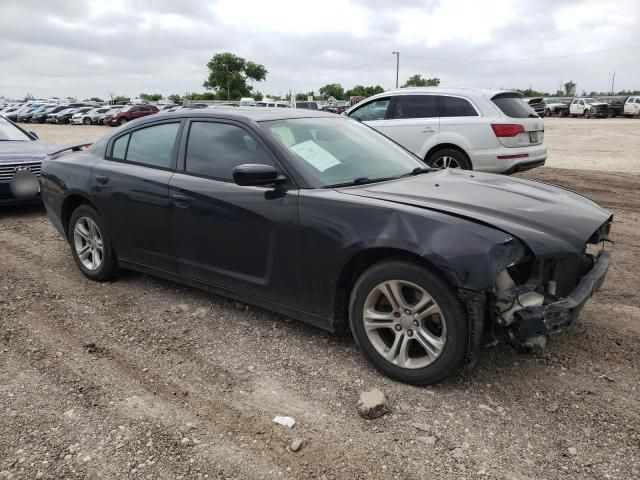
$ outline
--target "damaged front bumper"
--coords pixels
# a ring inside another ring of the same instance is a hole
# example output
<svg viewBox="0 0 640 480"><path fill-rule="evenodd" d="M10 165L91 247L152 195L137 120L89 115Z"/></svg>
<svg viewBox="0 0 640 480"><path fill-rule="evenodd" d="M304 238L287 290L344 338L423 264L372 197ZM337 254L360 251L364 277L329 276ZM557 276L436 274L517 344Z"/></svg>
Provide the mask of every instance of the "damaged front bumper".
<svg viewBox="0 0 640 480"><path fill-rule="evenodd" d="M581 279L571 294L564 298L551 303L523 308L514 313L513 321L508 328L511 337L521 341L531 337L544 336L560 332L574 323L587 300L600 288L604 281L610 264L610 254L604 250L595 260L593 266ZM504 292L504 295L498 295L498 301L508 301L509 292Z"/></svg>

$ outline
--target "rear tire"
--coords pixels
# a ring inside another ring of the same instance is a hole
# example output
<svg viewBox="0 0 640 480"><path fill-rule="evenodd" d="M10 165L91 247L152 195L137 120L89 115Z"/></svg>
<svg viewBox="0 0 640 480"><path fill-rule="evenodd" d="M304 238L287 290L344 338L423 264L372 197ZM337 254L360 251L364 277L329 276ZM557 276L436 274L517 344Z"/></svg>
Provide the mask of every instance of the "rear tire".
<svg viewBox="0 0 640 480"><path fill-rule="evenodd" d="M587 118L591 118L591 111L589 109L585 109L584 113L584 117Z"/></svg>
<svg viewBox="0 0 640 480"><path fill-rule="evenodd" d="M83 119L83 124L86 125L91 125L92 122L90 118L88 117L87 117Z"/></svg>
<svg viewBox="0 0 640 480"><path fill-rule="evenodd" d="M118 123L120 124L118 125L123 125L129 121L125 118L121 118Z"/></svg>
<svg viewBox="0 0 640 480"><path fill-rule="evenodd" d="M545 110L545 115L543 116L547 117L551 117L552 116L552 112L549 108Z"/></svg>
<svg viewBox="0 0 640 480"><path fill-rule="evenodd" d="M439 382L452 374L463 365L467 354L469 330L466 314L461 302L440 276L415 263L401 260L390 260L375 264L364 272L357 281L351 293L349 312L350 327L356 343L376 369L392 379L415 385L426 385Z"/></svg>
<svg viewBox="0 0 640 480"><path fill-rule="evenodd" d="M67 234L74 260L82 273L89 279L101 282L110 280L116 277L119 271L117 257L104 223L97 211L88 205L81 205L72 213Z"/></svg>
<svg viewBox="0 0 640 480"><path fill-rule="evenodd" d="M457 149L451 148L443 148L433 153L426 159L426 163L431 166L437 168L459 168L465 170L472 170L471 162L465 153Z"/></svg>

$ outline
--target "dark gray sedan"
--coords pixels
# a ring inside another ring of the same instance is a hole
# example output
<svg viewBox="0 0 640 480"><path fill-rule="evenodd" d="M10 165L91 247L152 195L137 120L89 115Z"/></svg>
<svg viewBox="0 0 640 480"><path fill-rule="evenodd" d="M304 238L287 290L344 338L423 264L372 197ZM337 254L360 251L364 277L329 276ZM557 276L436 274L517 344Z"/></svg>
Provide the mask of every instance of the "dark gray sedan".
<svg viewBox="0 0 640 480"><path fill-rule="evenodd" d="M42 184L44 202L51 221L68 242L78 268L91 280L112 280L121 268L146 272L258 305L331 331L350 330L361 349L380 371L399 381L424 385L442 380L464 364L476 362L483 331L499 335L517 345L543 344L549 336L574 323L584 303L601 285L610 262L608 252L595 246L608 240L612 215L586 198L559 187L502 176L447 169L433 169L389 139L353 119L300 109L237 108L187 111L152 116L125 124L82 152L59 152L43 163Z"/></svg>

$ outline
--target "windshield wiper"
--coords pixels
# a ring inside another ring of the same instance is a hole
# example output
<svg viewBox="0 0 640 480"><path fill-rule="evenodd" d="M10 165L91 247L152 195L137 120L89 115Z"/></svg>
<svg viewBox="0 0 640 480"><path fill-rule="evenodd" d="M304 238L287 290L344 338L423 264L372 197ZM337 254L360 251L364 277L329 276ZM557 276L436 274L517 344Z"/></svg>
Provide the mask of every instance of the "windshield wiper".
<svg viewBox="0 0 640 480"><path fill-rule="evenodd" d="M427 167L417 167L412 170L412 171L405 174L400 177L403 177L414 176L426 173L430 173L430 172L438 170L438 169L431 168Z"/></svg>
<svg viewBox="0 0 640 480"><path fill-rule="evenodd" d="M347 186L358 185L380 181L386 180L384 179L378 179L372 180L367 177L357 177L351 181L333 184L323 186L322 188L334 188Z"/></svg>

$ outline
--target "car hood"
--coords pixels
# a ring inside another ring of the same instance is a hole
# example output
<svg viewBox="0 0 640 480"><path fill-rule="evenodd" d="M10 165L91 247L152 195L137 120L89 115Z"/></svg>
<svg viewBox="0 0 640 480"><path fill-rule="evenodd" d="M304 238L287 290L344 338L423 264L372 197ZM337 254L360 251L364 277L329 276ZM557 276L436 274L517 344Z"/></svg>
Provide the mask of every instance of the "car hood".
<svg viewBox="0 0 640 480"><path fill-rule="evenodd" d="M7 163L30 162L43 160L45 158L50 146L39 141L0 141L0 164Z"/></svg>
<svg viewBox="0 0 640 480"><path fill-rule="evenodd" d="M583 250L586 242L612 215L587 198L557 186L500 175L488 174L451 169L447 169L416 176L380 183L338 189L341 193L366 197L418 207L453 215L502 230L520 239L537 255L580 254Z"/></svg>
<svg viewBox="0 0 640 480"><path fill-rule="evenodd" d="M602 102L592 102L594 103L589 103L589 105L599 107L608 106L608 103Z"/></svg>

